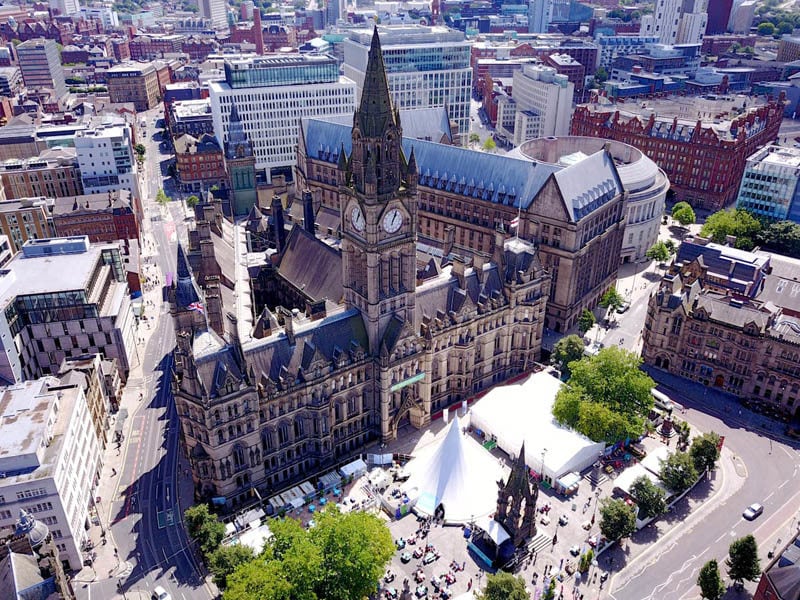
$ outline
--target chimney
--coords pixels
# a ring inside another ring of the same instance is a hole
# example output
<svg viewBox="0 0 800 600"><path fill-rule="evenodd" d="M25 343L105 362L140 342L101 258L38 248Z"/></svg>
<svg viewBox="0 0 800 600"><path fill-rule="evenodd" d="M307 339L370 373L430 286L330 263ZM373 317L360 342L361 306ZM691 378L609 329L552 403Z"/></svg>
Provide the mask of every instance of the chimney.
<svg viewBox="0 0 800 600"><path fill-rule="evenodd" d="M495 231L495 237L493 253L493 260L498 267L502 267L505 248L504 247L506 237L504 230L499 226Z"/></svg>
<svg viewBox="0 0 800 600"><path fill-rule="evenodd" d="M455 256L452 265L452 275L456 277L459 283L459 287L463 289L465 288L465 269L466 265L464 259L459 256Z"/></svg>
<svg viewBox="0 0 800 600"><path fill-rule="evenodd" d="M283 316L284 326L284 331L286 335L288 341L290 345L294 345L295 343L294 325L293 320L293 314L291 310L281 307L279 307L280 314Z"/></svg>
<svg viewBox="0 0 800 600"><path fill-rule="evenodd" d="M472 261L473 268L479 281L483 282L483 268L486 263L489 262L489 258L486 254L479 252L475 252L473 256L473 263Z"/></svg>
<svg viewBox="0 0 800 600"><path fill-rule="evenodd" d="M209 326L220 336L224 336L224 325L222 317L222 300L220 292L220 278L216 276L207 276L205 280L205 289L206 309Z"/></svg>
<svg viewBox="0 0 800 600"><path fill-rule="evenodd" d="M261 10L258 6L254 6L254 12L253 17L254 23L253 28L255 36L254 43L256 47L256 52L259 56L264 55L264 47L263 30L261 18Z"/></svg>
<svg viewBox="0 0 800 600"><path fill-rule="evenodd" d="M443 250L444 256L448 255L453 251L455 240L455 227L452 225L446 225L444 231L445 237Z"/></svg>
<svg viewBox="0 0 800 600"><path fill-rule="evenodd" d="M315 218L313 196L309 189L305 189L302 193L304 224L304 229L315 237Z"/></svg>
<svg viewBox="0 0 800 600"><path fill-rule="evenodd" d="M272 235L279 253L282 251L285 246L286 233L285 229L283 207L281 198L276 193L272 199L271 207L272 221Z"/></svg>

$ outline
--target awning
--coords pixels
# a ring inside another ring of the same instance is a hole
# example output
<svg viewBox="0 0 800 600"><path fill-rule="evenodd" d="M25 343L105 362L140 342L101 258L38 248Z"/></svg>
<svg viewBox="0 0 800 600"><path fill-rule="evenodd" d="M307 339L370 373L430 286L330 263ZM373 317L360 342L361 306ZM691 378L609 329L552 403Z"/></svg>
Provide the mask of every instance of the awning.
<svg viewBox="0 0 800 600"><path fill-rule="evenodd" d="M361 458L345 465L339 469L339 472L345 477L351 476L356 477L366 472L367 468L366 464Z"/></svg>
<svg viewBox="0 0 800 600"><path fill-rule="evenodd" d="M320 477L319 481L323 489L328 489L336 486L341 483L341 476L337 472L333 471L325 474Z"/></svg>
<svg viewBox="0 0 800 600"><path fill-rule="evenodd" d="M579 473L571 472L566 474L557 480L557 484L564 489L568 489L579 483L581 478Z"/></svg>
<svg viewBox="0 0 800 600"><path fill-rule="evenodd" d="M510 536L503 526L493 519L492 519L487 516L477 519L476 524L477 526L484 530L498 547L511 538Z"/></svg>

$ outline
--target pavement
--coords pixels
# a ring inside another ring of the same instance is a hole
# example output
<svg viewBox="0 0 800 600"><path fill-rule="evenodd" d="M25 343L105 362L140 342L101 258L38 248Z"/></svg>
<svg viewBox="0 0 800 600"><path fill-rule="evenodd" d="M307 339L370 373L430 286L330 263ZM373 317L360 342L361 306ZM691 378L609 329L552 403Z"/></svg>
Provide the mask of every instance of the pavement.
<svg viewBox="0 0 800 600"><path fill-rule="evenodd" d="M120 400L120 409L112 418L111 429L119 428L122 433L121 443L110 442L105 451L102 474L96 493L97 518L89 533L94 544L93 565L84 567L73 579L77 598L149 598L155 585L164 586L174 599L215 598L219 593L201 569L196 551L191 547L182 526L182 511L193 503L192 479L185 476L190 466L178 449L178 423L170 388L171 350L174 344L174 333L167 305L162 298L163 273L175 271L176 224L170 208L160 210L152 201L160 181L153 172L161 158L156 142L148 139L146 168L141 175L146 216L142 226L143 301L147 319L140 321L132 367ZM151 110L149 132L156 130L151 121L160 113ZM161 214L162 220L151 222L150 214Z"/></svg>

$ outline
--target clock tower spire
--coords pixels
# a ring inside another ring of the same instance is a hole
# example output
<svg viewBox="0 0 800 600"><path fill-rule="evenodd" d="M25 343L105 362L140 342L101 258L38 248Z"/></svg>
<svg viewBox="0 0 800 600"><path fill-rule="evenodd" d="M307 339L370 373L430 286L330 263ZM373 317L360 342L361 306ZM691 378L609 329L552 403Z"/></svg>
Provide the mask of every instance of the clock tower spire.
<svg viewBox="0 0 800 600"><path fill-rule="evenodd" d="M352 133L352 153L348 160L339 159L340 201L342 226L343 278L346 305L360 309L366 321L371 353L378 354L387 324L394 318L414 325L414 295L416 278L417 182L416 163L413 157L407 161L403 152L399 112L393 108L377 28L372 37L360 103L354 115Z"/></svg>

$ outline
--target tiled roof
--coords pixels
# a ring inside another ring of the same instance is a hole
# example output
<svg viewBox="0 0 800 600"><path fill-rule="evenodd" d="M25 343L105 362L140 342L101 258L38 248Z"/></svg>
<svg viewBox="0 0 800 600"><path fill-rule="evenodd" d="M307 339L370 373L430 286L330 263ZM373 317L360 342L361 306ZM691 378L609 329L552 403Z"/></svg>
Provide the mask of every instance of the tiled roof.
<svg viewBox="0 0 800 600"><path fill-rule="evenodd" d="M281 276L316 301L326 299L337 305L343 297L341 254L324 243L296 224L286 239L286 247L281 257L278 269Z"/></svg>
<svg viewBox="0 0 800 600"><path fill-rule="evenodd" d="M573 222L578 221L623 193L623 188L612 157L605 151L601 150L576 163L555 172L554 177L564 199L566 207Z"/></svg>

